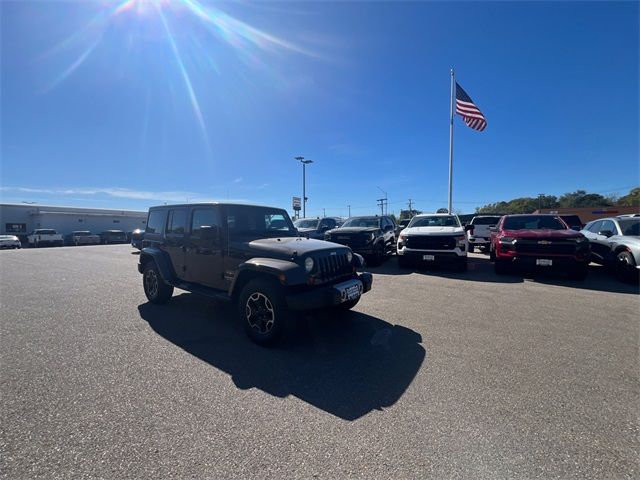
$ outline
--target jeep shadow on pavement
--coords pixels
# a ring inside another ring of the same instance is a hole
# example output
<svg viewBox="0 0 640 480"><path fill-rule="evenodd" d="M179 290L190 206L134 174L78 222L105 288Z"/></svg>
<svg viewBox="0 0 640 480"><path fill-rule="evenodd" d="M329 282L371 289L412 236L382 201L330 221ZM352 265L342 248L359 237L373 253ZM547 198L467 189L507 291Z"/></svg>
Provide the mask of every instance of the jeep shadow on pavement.
<svg viewBox="0 0 640 480"><path fill-rule="evenodd" d="M171 303L162 306L146 303L138 307L141 316L157 334L194 356L229 375L237 388L244 390L254 388L279 398L293 396L315 407L342 419L353 421L375 410L382 410L393 405L400 399L419 371L426 355L420 334L403 326L391 324L378 318L355 311L347 312L337 318L330 309L305 315L282 348L268 350L251 343L241 333L231 304L213 301L193 294L185 293L174 297Z"/></svg>
<svg viewBox="0 0 640 480"><path fill-rule="evenodd" d="M365 265L362 257L345 246L319 240L300 237L286 211L278 208L246 205L208 203L152 207L149 211L137 270L143 275L144 291L149 301L156 304L168 303L176 288L236 304L237 313L248 335L257 343L264 345L276 343L293 328L299 311L330 308L338 312L344 312L354 307L364 293L371 289L373 275L356 271Z"/></svg>

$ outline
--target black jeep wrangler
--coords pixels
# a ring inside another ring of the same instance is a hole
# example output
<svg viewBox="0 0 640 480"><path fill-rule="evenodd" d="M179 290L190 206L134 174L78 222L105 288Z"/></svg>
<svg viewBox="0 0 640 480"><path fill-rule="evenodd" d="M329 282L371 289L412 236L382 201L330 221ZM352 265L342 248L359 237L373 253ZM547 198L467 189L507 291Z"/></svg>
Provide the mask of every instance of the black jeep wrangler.
<svg viewBox="0 0 640 480"><path fill-rule="evenodd" d="M356 305L363 293L371 289L372 275L368 273L357 273L356 269L364 265L362 257L347 247L319 240L300 238L286 210L268 207L232 204L207 203L153 207L149 210L138 268L143 277L144 292L150 302L159 304L167 302L172 296L174 287L215 298L236 303L241 320L249 336L259 344L271 344L280 339L295 318L294 311L334 307L339 310L347 310Z"/></svg>

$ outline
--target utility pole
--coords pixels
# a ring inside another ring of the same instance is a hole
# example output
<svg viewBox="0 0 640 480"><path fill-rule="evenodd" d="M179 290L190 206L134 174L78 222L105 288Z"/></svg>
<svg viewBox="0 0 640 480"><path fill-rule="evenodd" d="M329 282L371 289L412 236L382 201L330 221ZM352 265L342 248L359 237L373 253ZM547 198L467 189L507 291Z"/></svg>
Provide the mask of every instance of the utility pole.
<svg viewBox="0 0 640 480"><path fill-rule="evenodd" d="M542 209L542 198L544 194L540 193L538 196L538 211L540 214L540 210Z"/></svg>
<svg viewBox="0 0 640 480"><path fill-rule="evenodd" d="M387 209L388 200L387 202L387 192L383 190L378 186L376 187L385 195L383 199L380 200L384 203L382 203L382 215L385 215L385 210L389 211Z"/></svg>
<svg viewBox="0 0 640 480"><path fill-rule="evenodd" d="M348 216L351 217L351 205L348 205Z"/></svg>
<svg viewBox="0 0 640 480"><path fill-rule="evenodd" d="M303 214L303 218L306 218L306 204L307 200L306 193L306 166L314 161L306 159L306 161L303 156L298 156L293 159L300 161L303 167L303 196L302 200Z"/></svg>
<svg viewBox="0 0 640 480"><path fill-rule="evenodd" d="M409 211L409 215L412 216L412 199L409 199L408 203Z"/></svg>
<svg viewBox="0 0 640 480"><path fill-rule="evenodd" d="M385 199L383 198L379 199L377 199L377 203L379 207L380 205L381 211L381 215L384 215L384 203Z"/></svg>
<svg viewBox="0 0 640 480"><path fill-rule="evenodd" d="M323 218L326 217L325 207L324 209L323 207Z"/></svg>

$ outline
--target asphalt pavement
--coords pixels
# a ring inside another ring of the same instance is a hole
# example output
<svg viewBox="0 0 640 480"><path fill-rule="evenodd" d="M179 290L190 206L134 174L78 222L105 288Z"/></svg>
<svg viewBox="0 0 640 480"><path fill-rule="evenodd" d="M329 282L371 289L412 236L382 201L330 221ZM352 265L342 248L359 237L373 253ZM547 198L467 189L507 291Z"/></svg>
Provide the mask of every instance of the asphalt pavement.
<svg viewBox="0 0 640 480"><path fill-rule="evenodd" d="M158 306L147 303L136 267L137 257L128 245L32 249L0 252L0 475L4 478L156 478L339 478L392 479L455 478L640 478L639 451L640 390L638 361L640 296L637 285L620 284L601 267L593 267L586 282L571 281L559 275L496 276L485 255L473 254L469 272L399 270L395 258L374 269L374 287L350 314L315 314L304 317L294 338L282 349L264 349L249 342L229 306L177 290L169 305Z"/></svg>

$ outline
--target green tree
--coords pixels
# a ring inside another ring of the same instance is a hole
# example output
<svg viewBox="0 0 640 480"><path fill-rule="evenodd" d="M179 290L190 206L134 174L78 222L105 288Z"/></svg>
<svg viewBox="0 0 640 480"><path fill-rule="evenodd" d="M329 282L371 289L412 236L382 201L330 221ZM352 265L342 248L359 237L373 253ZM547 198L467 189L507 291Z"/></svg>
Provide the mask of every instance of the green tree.
<svg viewBox="0 0 640 480"><path fill-rule="evenodd" d="M564 208L596 207L602 206L604 207L614 205L610 198L594 193L588 193L584 190L576 190L575 192L567 193L559 197L558 201L559 207Z"/></svg>
<svg viewBox="0 0 640 480"><path fill-rule="evenodd" d="M640 186L635 188L631 189L629 193L625 196L621 197L617 200L616 204L622 206L640 206Z"/></svg>
<svg viewBox="0 0 640 480"><path fill-rule="evenodd" d="M407 210L402 210L401 208L399 220L407 219L411 219L414 216L422 213L423 212L413 209L410 212L407 208Z"/></svg>

